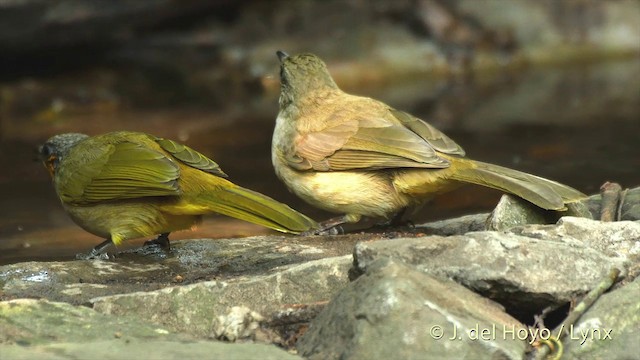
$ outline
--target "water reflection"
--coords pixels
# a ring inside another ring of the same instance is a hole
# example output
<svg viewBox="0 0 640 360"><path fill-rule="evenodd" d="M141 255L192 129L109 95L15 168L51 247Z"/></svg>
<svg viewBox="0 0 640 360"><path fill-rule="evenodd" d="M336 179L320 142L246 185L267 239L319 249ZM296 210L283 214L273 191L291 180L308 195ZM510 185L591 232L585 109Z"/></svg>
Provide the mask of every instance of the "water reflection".
<svg viewBox="0 0 640 360"><path fill-rule="evenodd" d="M588 193L596 193L600 184L608 180L617 181L626 186L637 186L640 182L640 162L638 138L640 125L640 60L578 67L539 69L515 74L497 73L471 79L441 80L415 79L396 84L348 91L374 97L428 120L461 144L472 158L504 165L564 182ZM76 106L67 99L56 97L32 102L35 110L23 105L29 101L14 101L12 97L28 97L30 93L18 85L4 90L0 121L0 264L26 260L71 259L75 253L87 250L102 240L76 227L63 211L54 193L45 169L35 161L35 146L54 133L71 131L93 134L122 129L143 131L182 141L212 157L236 183L269 195L319 220L330 215L311 207L290 194L276 178L270 165L270 139L277 107L276 92L270 92L244 107L235 106L223 109L172 107L139 108L114 104L113 98L105 95L87 106ZM417 221L447 217L490 209L500 194L493 191L470 186L438 199L418 215ZM171 239L202 237L214 238L268 234L268 230L236 220L213 215L197 231L176 233ZM129 244L137 247L142 240Z"/></svg>

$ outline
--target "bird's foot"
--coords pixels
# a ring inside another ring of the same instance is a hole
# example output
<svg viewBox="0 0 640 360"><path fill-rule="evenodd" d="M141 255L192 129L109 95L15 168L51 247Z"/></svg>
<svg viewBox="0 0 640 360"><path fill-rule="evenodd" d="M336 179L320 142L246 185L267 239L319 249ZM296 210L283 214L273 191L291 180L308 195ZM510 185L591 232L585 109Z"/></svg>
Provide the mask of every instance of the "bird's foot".
<svg viewBox="0 0 640 360"><path fill-rule="evenodd" d="M300 236L311 236L315 235L328 236L344 234L344 230L342 226L337 225L327 228L320 228L312 230L307 231L300 234Z"/></svg>
<svg viewBox="0 0 640 360"><path fill-rule="evenodd" d="M318 228L310 230L301 234L301 235L305 236L316 235L332 235L345 234L344 230L341 225L346 224L355 223L361 220L361 215L353 214L345 214L345 215L337 217L332 218L319 223Z"/></svg>
<svg viewBox="0 0 640 360"><path fill-rule="evenodd" d="M164 233L159 235L156 239L144 242L143 246L145 247L154 246L158 246L166 250L170 250L170 242L168 237L169 233Z"/></svg>
<svg viewBox="0 0 640 360"><path fill-rule="evenodd" d="M410 220L406 220L398 221L395 219L391 219L393 220L374 225L374 228L384 229L395 228L406 228L412 230L416 229L415 228L415 224L414 222Z"/></svg>
<svg viewBox="0 0 640 360"><path fill-rule="evenodd" d="M109 260L110 258L109 254L106 251L107 248L113 244L112 239L107 239L101 243L93 248L90 252L86 253L82 253L76 254L76 260Z"/></svg>

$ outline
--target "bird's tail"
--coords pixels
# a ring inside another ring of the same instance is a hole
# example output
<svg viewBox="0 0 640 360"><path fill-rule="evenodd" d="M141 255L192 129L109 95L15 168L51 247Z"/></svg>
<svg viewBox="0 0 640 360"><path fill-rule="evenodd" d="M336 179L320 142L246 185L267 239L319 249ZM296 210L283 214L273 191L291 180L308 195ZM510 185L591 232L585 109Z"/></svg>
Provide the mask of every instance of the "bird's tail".
<svg viewBox="0 0 640 360"><path fill-rule="evenodd" d="M316 228L318 223L284 204L257 192L237 186L232 187L222 187L208 191L199 195L196 201L199 205L206 207L206 210L243 220L285 233L301 233Z"/></svg>
<svg viewBox="0 0 640 360"><path fill-rule="evenodd" d="M533 175L500 166L467 159L459 159L449 158L453 162L464 162L466 166L454 166L457 170L451 172L450 178L458 181L480 185L492 188L516 195L544 209L551 210L566 210L565 204L578 201L587 197L586 195L575 189L557 182Z"/></svg>

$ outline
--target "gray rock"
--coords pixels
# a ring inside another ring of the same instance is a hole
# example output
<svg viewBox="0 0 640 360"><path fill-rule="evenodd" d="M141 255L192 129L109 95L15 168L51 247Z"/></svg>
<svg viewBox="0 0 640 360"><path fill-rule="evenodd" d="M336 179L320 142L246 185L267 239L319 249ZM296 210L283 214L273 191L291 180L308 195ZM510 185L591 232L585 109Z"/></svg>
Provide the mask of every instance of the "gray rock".
<svg viewBox="0 0 640 360"><path fill-rule="evenodd" d="M260 323L265 320L263 316L245 306L235 306L230 309L228 314L222 314L213 319L213 324L212 328L213 336L218 339L234 342L239 339L249 339L253 337L256 332L260 327Z"/></svg>
<svg viewBox="0 0 640 360"><path fill-rule="evenodd" d="M550 305L559 305L567 302L577 295L587 292L614 267L624 267L628 258L608 256L571 237L575 235L569 227L563 237L546 236L547 232L556 227L541 225L530 225L525 227L530 237L515 234L485 231L472 233L462 236L441 237L437 236L374 241L357 243L354 253L354 267L352 277L367 272L371 263L380 258L391 258L399 260L421 271L443 278L451 278L475 291L499 302L510 308L525 312L536 311ZM580 219L586 222L595 221Z"/></svg>
<svg viewBox="0 0 640 360"><path fill-rule="evenodd" d="M580 318L564 341L564 354L563 359L579 359L583 360L596 359L636 359L640 353L640 301L638 296L640 292L640 278L636 278L636 280L623 287L604 295ZM561 330L558 328L552 333L556 334Z"/></svg>
<svg viewBox="0 0 640 360"><path fill-rule="evenodd" d="M301 355L310 359L413 359L440 358L445 355L449 358L488 358L522 359L527 343L509 335L524 327L505 313L500 306L451 281L438 279L388 259L383 259L371 265L368 272L339 293L311 324L309 329L298 343L297 349Z"/></svg>
<svg viewBox="0 0 640 360"><path fill-rule="evenodd" d="M58 342L76 342L81 343L87 341L112 339L117 336L126 339L155 339L166 340L177 337L181 339L181 335L177 335L162 327L148 323L138 318L126 317L113 317L104 315L84 306L76 306L65 303L28 299L17 299L9 301L0 302L0 344L43 345Z"/></svg>
<svg viewBox="0 0 640 360"><path fill-rule="evenodd" d="M494 209L491 213L474 214L416 225L416 229L419 229L431 235L439 235L443 236L460 235L473 231L494 230L507 230L514 227L530 224L548 224L558 222L562 216L579 217L589 219L599 219L601 210L601 195L597 194L579 202L567 204L567 212L553 212L542 210L519 198L504 194ZM621 221L640 221L640 187L627 190L621 209Z"/></svg>
<svg viewBox="0 0 640 360"><path fill-rule="evenodd" d="M638 187L633 189L629 189L625 196L622 206L621 211L621 220L640 221L640 187Z"/></svg>
<svg viewBox="0 0 640 360"><path fill-rule="evenodd" d="M545 210L536 206L529 202L515 196L504 194L488 218L486 229L491 230L503 231L518 226L532 224L548 224L557 222L563 216L573 216L593 219L592 215L588 208L584 203L578 202L567 204L567 209L564 211L553 211Z"/></svg>
<svg viewBox="0 0 640 360"><path fill-rule="evenodd" d="M352 263L352 256L321 259L290 267L269 275L242 277L226 281L209 281L183 286L177 286L150 292L140 292L95 298L91 301L95 310L101 313L118 316L126 315L139 317L164 326L175 331L187 333L200 337L228 337L225 324L232 323L238 318L232 309L238 306L246 307L245 314L250 312L252 319L268 315L290 304L302 304L329 300L348 283L348 271ZM250 327L253 320L246 322L241 314L239 330L232 330L232 334L244 334L243 337L254 337L251 331L247 332L246 327Z"/></svg>
<svg viewBox="0 0 640 360"><path fill-rule="evenodd" d="M274 346L260 344L227 344L215 341L201 341L182 333L175 333L165 328L147 322L139 317L105 315L83 306L76 306L64 303L27 299L0 302L0 354L2 359L85 359L89 358L112 359L127 359L132 358L161 359L208 358L244 359L252 358L271 359L300 359Z"/></svg>
<svg viewBox="0 0 640 360"><path fill-rule="evenodd" d="M515 196L504 194L492 212L487 220L487 230L505 230L518 225L535 224L545 224L549 223L549 212Z"/></svg>
<svg viewBox="0 0 640 360"><path fill-rule="evenodd" d="M511 229L510 232L519 235L572 244L585 245L608 256L629 260L634 263L640 263L640 222L632 221L604 222L582 218L570 217L563 217L558 221L557 225L520 227Z"/></svg>
<svg viewBox="0 0 640 360"><path fill-rule="evenodd" d="M620 220L635 221L640 220L640 187L635 187L637 188L628 189L624 197L620 213ZM585 203L595 219L599 219L601 212L601 196L599 193L598 195L594 195L585 201Z"/></svg>
<svg viewBox="0 0 640 360"><path fill-rule="evenodd" d="M484 213L482 214L476 214L463 216L456 218L443 220L416 225L416 229L423 231L431 235L449 236L454 235L461 235L473 231L479 231L486 230L486 225L489 214Z"/></svg>
<svg viewBox="0 0 640 360"><path fill-rule="evenodd" d="M0 351L4 358L15 360L50 360L101 359L110 360L133 359L175 360L190 359L236 359L240 360L251 359L284 360L303 359L276 347L262 344L230 344L218 342L194 341L186 341L182 342L170 340L165 341L153 340L126 340L114 339L110 340L93 341L80 343L58 343L29 347L25 347L18 345L0 345Z"/></svg>
<svg viewBox="0 0 640 360"><path fill-rule="evenodd" d="M364 237L360 235L347 235L327 241L321 237L306 238L277 236L211 240L206 239L175 242L170 253L155 249L142 249L121 253L112 261L31 262L0 266L0 299L23 298L46 298L53 301L62 301L74 304L83 304L95 297L141 291L151 291L179 284L188 284L205 280L223 280L267 274L282 270L283 266L302 263L312 260L351 254L355 242Z"/></svg>

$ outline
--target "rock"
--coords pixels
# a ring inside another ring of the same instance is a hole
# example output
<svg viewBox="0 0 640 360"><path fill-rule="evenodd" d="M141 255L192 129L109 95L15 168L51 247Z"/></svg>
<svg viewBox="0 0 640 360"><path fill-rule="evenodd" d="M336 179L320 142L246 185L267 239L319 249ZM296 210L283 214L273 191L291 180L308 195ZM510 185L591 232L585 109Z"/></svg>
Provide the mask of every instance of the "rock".
<svg viewBox="0 0 640 360"><path fill-rule="evenodd" d="M564 341L564 352L563 359L579 359L583 360L596 359L636 359L640 353L640 346L638 342L640 331L640 302L637 297L640 292L640 278L636 278L634 281L623 287L604 295L584 314L580 318ZM557 334L561 328L557 328L553 333Z"/></svg>
<svg viewBox="0 0 640 360"><path fill-rule="evenodd" d="M548 212L526 201L514 196L504 194L492 212L487 220L487 230L505 230L518 225L535 224L545 224L549 223Z"/></svg>
<svg viewBox="0 0 640 360"><path fill-rule="evenodd" d="M43 300L19 299L0 302L0 352L2 359L82 359L89 358L112 359L144 358L155 359L208 358L233 358L300 359L273 346L267 346L263 344L227 344L215 341L200 341L184 333L175 333L163 327L148 323L142 317L110 316L99 313L87 307Z"/></svg>
<svg viewBox="0 0 640 360"><path fill-rule="evenodd" d="M443 220L416 225L416 229L432 235L448 236L455 235L461 235L473 231L479 231L486 230L486 225L489 214L484 213L482 214L478 214L462 216L457 218Z"/></svg>
<svg viewBox="0 0 640 360"><path fill-rule="evenodd" d="M570 226L561 237L556 235L555 226L539 225L528 225L518 230L524 235L487 231L469 233L463 236L408 238L362 242L357 244L354 253L354 268L351 272L351 278L367 272L370 265L379 258L391 258L405 263L421 271L443 278L450 278L467 287L504 305L516 316L536 313L546 306L563 304L593 288L608 272L612 267L623 267L628 264L628 258L619 256L613 257L592 248L572 236L584 236L580 231L574 233ZM586 219L580 221L598 223Z"/></svg>
<svg viewBox="0 0 640 360"><path fill-rule="evenodd" d="M584 245L610 257L630 260L635 263L640 263L640 222L627 221L609 222L604 222L582 218L570 217L562 217L556 225L519 227L511 229L511 233L524 236L554 241Z"/></svg>
<svg viewBox="0 0 640 360"><path fill-rule="evenodd" d="M156 248L139 249L119 254L114 260L103 261L31 262L0 266L0 299L23 298L44 298L76 304L83 304L95 297L140 291L150 291L180 284L189 284L199 281L215 279L224 280L240 277L248 278L254 275L262 275L282 270L283 266L319 259L350 254L356 241L362 239L363 235L347 235L326 242L322 237L307 238L278 236L212 240L206 239L174 242L170 254Z"/></svg>
<svg viewBox="0 0 640 360"><path fill-rule="evenodd" d="M627 221L636 221L640 220L640 187L628 189L624 197L620 213L620 220ZM592 196L584 202L592 214L594 219L599 219L601 212L601 195L597 194Z"/></svg>
<svg viewBox="0 0 640 360"><path fill-rule="evenodd" d="M633 189L629 189L625 195L621 210L621 220L640 221L640 187L638 187Z"/></svg>
<svg viewBox="0 0 640 360"><path fill-rule="evenodd" d="M582 217L580 218L592 219L590 220L596 219L590 211L587 205L582 201L578 201L580 202L575 202L566 204L567 210L559 213L561 216Z"/></svg>
<svg viewBox="0 0 640 360"><path fill-rule="evenodd" d="M198 337L227 336L225 328L233 308L239 306L246 307L244 314L250 313L251 319L259 319L279 310L290 304L302 304L329 300L348 283L347 273L352 263L351 255L339 257L316 260L287 268L269 275L257 275L225 281L206 281L184 286L177 286L150 292L140 292L95 298L91 301L96 311L114 316L136 316L166 327L174 331L187 333ZM242 333L241 337L250 337L254 335L246 332L244 327L240 326L240 330L235 330L230 333ZM241 317L240 323L245 324L245 320Z"/></svg>
<svg viewBox="0 0 640 360"><path fill-rule="evenodd" d="M229 314L223 314L214 319L212 330L214 337L218 339L234 342L239 339L249 339L253 337L256 332L260 327L260 323L266 320L261 315L245 306L235 306L230 309Z"/></svg>
<svg viewBox="0 0 640 360"><path fill-rule="evenodd" d="M367 273L356 280L338 294L311 324L308 330L296 346L301 356L311 359L409 359L440 358L445 354L451 358L489 358L522 359L527 343L510 335L526 329L503 311L500 306L448 280L438 279L388 259L382 259L372 264Z"/></svg>
<svg viewBox="0 0 640 360"><path fill-rule="evenodd" d="M126 340L112 339L75 343L54 343L46 345L24 347L19 345L0 345L0 351L6 359L19 360L29 360L33 359L46 360L102 359L109 360L132 359L144 359L173 360L199 358L206 359L253 359L284 360L301 360L302 358L275 347L262 344L230 344L218 342L194 341L161 341L153 339L139 340L141 339Z"/></svg>
<svg viewBox="0 0 640 360"><path fill-rule="evenodd" d="M174 334L162 327L145 322L139 318L127 317L113 317L102 314L83 306L76 306L65 303L28 299L19 299L0 302L0 344L43 345L58 342L76 342L81 343L87 341L109 339L116 337L121 337L125 339L157 339L166 340L182 336Z"/></svg>
<svg viewBox="0 0 640 360"><path fill-rule="evenodd" d="M592 219L592 215L586 205L580 202L571 203L567 204L567 209L564 211L551 211L542 209L529 202L517 197L508 194L504 194L492 212L487 220L487 230L496 230L500 231L509 229L516 226L531 224L548 224L557 222L561 216L574 216Z"/></svg>

